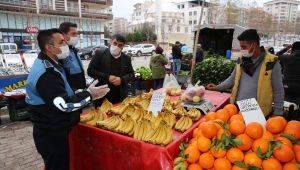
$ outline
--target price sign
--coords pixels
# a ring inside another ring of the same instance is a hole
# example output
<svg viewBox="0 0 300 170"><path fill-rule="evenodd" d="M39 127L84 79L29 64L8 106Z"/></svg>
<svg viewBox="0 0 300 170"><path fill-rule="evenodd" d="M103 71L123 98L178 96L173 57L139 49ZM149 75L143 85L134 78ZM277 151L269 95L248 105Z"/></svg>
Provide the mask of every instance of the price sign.
<svg viewBox="0 0 300 170"><path fill-rule="evenodd" d="M205 114L209 113L215 106L208 100L207 99L203 99L200 103L197 104L193 103L184 103L183 101L183 107L185 107L189 109L191 108L195 108L199 109Z"/></svg>
<svg viewBox="0 0 300 170"><path fill-rule="evenodd" d="M162 109L166 95L166 93L165 92L161 92L155 91L151 99L150 106L149 104L148 112L152 112L154 114L155 118Z"/></svg>
<svg viewBox="0 0 300 170"><path fill-rule="evenodd" d="M247 125L252 122L256 122L261 124L264 128L265 130L266 120L262 111L255 98L250 98L252 99L247 99L239 101L237 101L237 105L238 105L246 124Z"/></svg>

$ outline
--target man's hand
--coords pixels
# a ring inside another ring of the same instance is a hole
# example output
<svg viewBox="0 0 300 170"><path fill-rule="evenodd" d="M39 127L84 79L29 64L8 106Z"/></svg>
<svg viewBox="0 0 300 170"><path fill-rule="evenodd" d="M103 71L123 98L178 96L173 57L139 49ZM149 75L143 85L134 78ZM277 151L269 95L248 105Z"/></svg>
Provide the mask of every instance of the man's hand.
<svg viewBox="0 0 300 170"><path fill-rule="evenodd" d="M209 90L215 91L219 91L219 88L214 84L208 84L206 88Z"/></svg>
<svg viewBox="0 0 300 170"><path fill-rule="evenodd" d="M98 80L94 81L88 88L87 91L91 94L92 98L92 100L96 100L105 96L110 90L107 85L104 85L96 87L96 85L98 82Z"/></svg>
<svg viewBox="0 0 300 170"><path fill-rule="evenodd" d="M115 77L115 78L111 83L115 86L120 86L121 84L121 78L119 77Z"/></svg>

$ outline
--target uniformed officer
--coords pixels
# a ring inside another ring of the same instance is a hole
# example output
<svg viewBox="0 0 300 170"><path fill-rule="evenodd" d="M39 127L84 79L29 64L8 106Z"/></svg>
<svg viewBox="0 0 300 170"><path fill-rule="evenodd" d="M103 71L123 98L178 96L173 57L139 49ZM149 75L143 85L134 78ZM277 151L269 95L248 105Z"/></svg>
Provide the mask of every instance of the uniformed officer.
<svg viewBox="0 0 300 170"><path fill-rule="evenodd" d="M85 106L89 102L100 98L107 94L109 90L108 86L95 87L96 81L89 86L88 89L75 94L68 82L63 68L58 61L60 59L64 59L69 56L69 49L59 28L40 31L37 38L41 52L35 61L29 74L27 81L26 92L27 92L26 101L32 113L33 131L33 137L37 150L41 155L44 161L47 170L69 170L69 150L68 135L72 126L76 124L80 119L78 110Z"/></svg>
<svg viewBox="0 0 300 170"><path fill-rule="evenodd" d="M78 56L78 51L75 47L77 44L79 39L78 36L77 28L77 24L69 22L64 22L60 24L59 28L68 44L69 45L70 53L69 57L63 60L63 65L66 71L67 77L69 82L71 86L74 90L82 89L86 88L86 84L85 75L82 62L81 61L79 54Z"/></svg>

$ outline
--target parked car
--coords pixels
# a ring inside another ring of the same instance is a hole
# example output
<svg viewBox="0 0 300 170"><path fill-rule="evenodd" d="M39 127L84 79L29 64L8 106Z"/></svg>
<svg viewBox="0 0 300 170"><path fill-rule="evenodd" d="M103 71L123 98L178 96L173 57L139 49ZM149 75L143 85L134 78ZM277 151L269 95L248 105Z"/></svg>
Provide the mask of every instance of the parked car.
<svg viewBox="0 0 300 170"><path fill-rule="evenodd" d="M33 49L25 51L25 53L37 53L37 54L41 52L40 48L35 48L37 49Z"/></svg>
<svg viewBox="0 0 300 170"><path fill-rule="evenodd" d="M126 54L127 54L128 50L132 47L129 45L124 45L122 52Z"/></svg>
<svg viewBox="0 0 300 170"><path fill-rule="evenodd" d="M0 43L0 53L8 54L11 53L17 53L17 44L13 43Z"/></svg>
<svg viewBox="0 0 300 170"><path fill-rule="evenodd" d="M103 48L107 48L107 46L88 46L88 47L81 49L79 49L78 53L81 59L83 59L87 60L92 58L95 53L96 50L99 49Z"/></svg>
<svg viewBox="0 0 300 170"><path fill-rule="evenodd" d="M135 55L139 57L146 54L153 54L151 55L155 54L156 47L152 44L139 44L137 45L136 45L129 49L127 53L130 55Z"/></svg>

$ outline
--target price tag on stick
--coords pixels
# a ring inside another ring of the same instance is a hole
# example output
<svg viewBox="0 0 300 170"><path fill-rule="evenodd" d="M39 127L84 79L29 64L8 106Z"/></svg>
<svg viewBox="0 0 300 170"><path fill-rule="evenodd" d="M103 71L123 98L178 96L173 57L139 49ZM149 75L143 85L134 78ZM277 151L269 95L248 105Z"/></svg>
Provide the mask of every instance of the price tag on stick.
<svg viewBox="0 0 300 170"><path fill-rule="evenodd" d="M148 112L152 112L156 118L156 116L157 116L159 112L161 112L163 105L165 100L166 94L167 93L163 92L154 91L154 93L151 99L150 106L149 104Z"/></svg>
<svg viewBox="0 0 300 170"><path fill-rule="evenodd" d="M237 105L238 105L246 124L246 127L249 123L253 122L256 122L261 124L265 130L266 120L262 111L255 98L250 98L245 100L237 101Z"/></svg>

